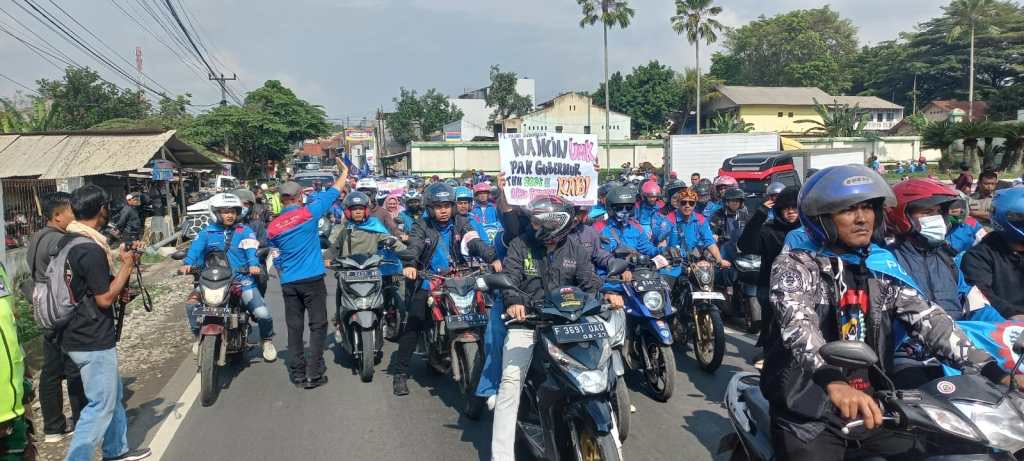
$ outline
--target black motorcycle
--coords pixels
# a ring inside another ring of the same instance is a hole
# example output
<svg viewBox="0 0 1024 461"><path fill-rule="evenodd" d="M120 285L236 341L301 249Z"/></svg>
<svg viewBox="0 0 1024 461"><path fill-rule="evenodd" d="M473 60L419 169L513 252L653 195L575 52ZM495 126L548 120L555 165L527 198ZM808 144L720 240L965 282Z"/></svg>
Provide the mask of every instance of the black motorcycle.
<svg viewBox="0 0 1024 461"><path fill-rule="evenodd" d="M675 318L673 332L676 344L684 345L688 341L692 341L695 356L701 369L712 374L721 365L725 351L725 337L724 328L718 303L725 303L725 296L720 292L715 290L715 275L716 267L710 254L706 249L695 249L687 254L686 278L690 286L687 304Z"/></svg>
<svg viewBox="0 0 1024 461"><path fill-rule="evenodd" d="M612 351L604 317L608 315L607 307L575 286L552 290L542 301L530 306L524 324L536 329L536 343L532 362L523 384L517 423L517 446L527 449L535 458L550 460L593 460L616 461L622 457L615 431L617 426L613 402L617 377L612 367ZM485 276L488 287L509 290L516 289L503 274ZM626 268L625 263L610 271L612 275L621 274Z"/></svg>

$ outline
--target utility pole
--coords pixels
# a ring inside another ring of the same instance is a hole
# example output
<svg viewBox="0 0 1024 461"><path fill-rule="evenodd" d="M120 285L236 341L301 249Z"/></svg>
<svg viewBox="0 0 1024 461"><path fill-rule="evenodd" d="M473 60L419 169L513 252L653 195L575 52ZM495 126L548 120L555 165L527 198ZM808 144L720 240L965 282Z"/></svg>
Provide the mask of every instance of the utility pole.
<svg viewBox="0 0 1024 461"><path fill-rule="evenodd" d="M237 80L237 75L233 73L231 78L226 77L221 73L219 77L215 75L211 74L208 79L212 81L217 81L221 88L222 96L220 103L221 106L227 106L227 95L225 82L230 81Z"/></svg>
<svg viewBox="0 0 1024 461"><path fill-rule="evenodd" d="M913 103L913 108L912 115L917 114L917 75L915 72L913 83L912 97Z"/></svg>
<svg viewBox="0 0 1024 461"><path fill-rule="evenodd" d="M142 50L141 46L136 46L136 66L138 74L138 80L137 89L139 96L140 101L144 99L143 90L141 84L143 73L143 59Z"/></svg>

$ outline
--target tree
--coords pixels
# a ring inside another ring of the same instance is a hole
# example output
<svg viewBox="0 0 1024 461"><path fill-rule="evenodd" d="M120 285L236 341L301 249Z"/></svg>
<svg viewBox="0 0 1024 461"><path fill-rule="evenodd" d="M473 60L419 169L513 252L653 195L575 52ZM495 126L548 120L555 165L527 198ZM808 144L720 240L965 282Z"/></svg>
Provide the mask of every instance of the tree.
<svg viewBox="0 0 1024 461"><path fill-rule="evenodd" d="M532 110L533 102L529 97L521 95L516 91L516 84L518 80L517 74L513 72L501 72L499 65L493 65L490 70L490 79L491 83L486 96L486 105L495 109L491 116L489 121L493 124L500 122L502 126L502 132L504 132L504 121L509 118L521 116Z"/></svg>
<svg viewBox="0 0 1024 461"><path fill-rule="evenodd" d="M36 132L49 130L53 121L54 112L49 104L41 98L32 98L30 107L22 108L17 107L14 102L0 97L0 129L0 133L7 133Z"/></svg>
<svg viewBox="0 0 1024 461"><path fill-rule="evenodd" d="M979 140L984 139L991 139L1000 135L1000 130L998 126L993 123L986 120L966 120L955 125L953 132L957 138L963 140L964 153L972 169L976 171L980 170L982 166L979 156L981 150L979 147ZM983 166L987 168L991 163L991 158L987 155ZM986 144L991 145L992 143L987 141Z"/></svg>
<svg viewBox="0 0 1024 461"><path fill-rule="evenodd" d="M857 53L857 29L851 22L826 6L822 8L792 11L769 18L761 17L744 26L725 32L724 51L712 55L711 74L733 85L796 86L816 86L831 94L840 94L852 86L853 66Z"/></svg>
<svg viewBox="0 0 1024 461"><path fill-rule="evenodd" d="M968 119L973 121L974 83L975 37L977 30L991 27L990 20L996 13L996 0L953 0L950 5L943 8L947 16L951 17L954 21L953 26L948 33L947 40L951 42L954 41L966 32L969 32L970 51L969 78L969 87L968 94L969 100Z"/></svg>
<svg viewBox="0 0 1024 461"><path fill-rule="evenodd" d="M696 133L700 135L701 110L700 81L701 77L700 66L700 41L704 41L709 46L718 40L717 32L724 30L722 24L712 18L722 12L722 8L718 6L711 6L713 0L675 0L676 15L671 18L672 28L678 34L686 34L688 42L695 46L696 59L695 63L697 80L696 89Z"/></svg>
<svg viewBox="0 0 1024 461"><path fill-rule="evenodd" d="M1003 157L999 169L1006 172L1015 171L1020 171L1022 164L1022 158L1024 158L1024 123L1016 123L1004 127L1002 136L1005 140Z"/></svg>
<svg viewBox="0 0 1024 461"><path fill-rule="evenodd" d="M805 134L811 134L828 137L857 137L865 135L864 128L868 122L870 114L864 110L860 109L858 105L851 106L835 102L831 105L824 105L815 100L815 112L820 116L821 120L805 119L796 120L795 123L808 123L814 125L805 131Z"/></svg>
<svg viewBox="0 0 1024 461"><path fill-rule="evenodd" d="M955 132L955 124L947 120L936 122L931 122L927 124L922 131L922 147L929 149L938 149L941 153L940 168L949 169L953 164L951 147L958 138Z"/></svg>
<svg viewBox="0 0 1024 461"><path fill-rule="evenodd" d="M416 90L408 90L403 87L400 91L400 95L394 98L395 109L387 118L388 126L394 140L403 145L413 141L428 141L432 133L443 129L445 124L462 118L463 112L454 106L440 93L435 89L431 89L421 96L417 96Z"/></svg>
<svg viewBox="0 0 1024 461"><path fill-rule="evenodd" d="M117 118L142 119L150 113L150 104L139 91L120 88L111 83L102 81L97 73L87 68L67 67L63 80L39 80L37 91L43 99L50 100L51 110L55 111L50 128L57 130L79 130L86 129L106 120Z"/></svg>
<svg viewBox="0 0 1024 461"><path fill-rule="evenodd" d="M719 96L717 89L718 86L725 83L720 79L711 75L700 76L695 68L686 68L681 74L677 74L676 79L676 85L682 88L682 101L681 110L674 121L675 126L685 126L691 112L695 112L698 101L703 104ZM700 99L698 100L695 96L697 92L698 80L700 83Z"/></svg>
<svg viewBox="0 0 1024 461"><path fill-rule="evenodd" d="M1024 108L1024 81L999 89L993 97L989 99L989 105L988 116L994 120L1016 120L1017 116L1017 111Z"/></svg>
<svg viewBox="0 0 1024 461"><path fill-rule="evenodd" d="M675 73L671 68L656 61L652 61L645 65L637 67L624 77L617 71L609 80L612 97L610 106L613 110L629 115L632 120L632 136L637 137L652 137L659 136L665 132L668 122L675 118L683 102L683 87L678 84ZM606 105L603 96L604 88L602 84L594 94L594 102L599 105Z"/></svg>
<svg viewBox="0 0 1024 461"><path fill-rule="evenodd" d="M705 131L707 133L714 133L718 134L727 133L745 133L753 131L753 124L744 121L736 116L735 112L719 112L714 115L710 121L709 126Z"/></svg>
<svg viewBox="0 0 1024 461"><path fill-rule="evenodd" d="M626 0L576 0L581 8L583 16L579 23L581 29L601 21L603 28L604 70L606 115L605 120L605 143L606 156L610 156L610 145L608 141L610 137L610 107L608 63L608 29L617 26L623 29L629 26L631 19L635 13Z"/></svg>

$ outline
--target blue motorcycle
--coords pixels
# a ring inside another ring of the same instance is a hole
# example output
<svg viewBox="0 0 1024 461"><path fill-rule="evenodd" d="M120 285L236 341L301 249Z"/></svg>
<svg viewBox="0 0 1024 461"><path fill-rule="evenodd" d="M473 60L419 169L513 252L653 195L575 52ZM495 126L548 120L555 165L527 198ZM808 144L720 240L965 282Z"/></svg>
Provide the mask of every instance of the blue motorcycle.
<svg viewBox="0 0 1024 461"><path fill-rule="evenodd" d="M672 325L676 310L671 301L671 288L658 272L655 265L650 258L635 254L625 255L628 250L616 250L616 257L622 257L631 263L633 277L631 281L625 283L621 278L609 277L607 281L620 283L624 300L624 308L626 315L626 336L624 348L624 356L626 367L642 373L653 398L663 402L669 400L674 390L674 377L676 369L672 347L673 342ZM674 258L669 254L667 259L674 264L678 264L680 258L677 253Z"/></svg>

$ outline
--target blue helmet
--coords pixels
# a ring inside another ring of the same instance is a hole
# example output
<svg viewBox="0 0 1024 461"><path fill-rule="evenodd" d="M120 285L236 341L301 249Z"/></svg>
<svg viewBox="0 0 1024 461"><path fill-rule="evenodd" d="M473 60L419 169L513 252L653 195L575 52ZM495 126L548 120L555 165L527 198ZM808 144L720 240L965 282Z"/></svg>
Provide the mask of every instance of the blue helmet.
<svg viewBox="0 0 1024 461"><path fill-rule="evenodd" d="M473 201L473 192L468 188L464 186L460 186L455 189L455 193L456 201L463 200Z"/></svg>
<svg viewBox="0 0 1024 461"><path fill-rule="evenodd" d="M846 209L856 204L867 201L872 202L876 213L874 236L879 236L884 224L883 207L896 205L896 199L890 187L879 174L864 165L845 165L829 167L821 170L809 178L801 190L798 198L801 222L811 240L820 245L834 244L838 236L830 215Z"/></svg>
<svg viewBox="0 0 1024 461"><path fill-rule="evenodd" d="M993 227L1008 239L1019 242L1024 242L1024 187L1016 187L997 191L992 201L992 219Z"/></svg>

